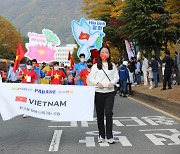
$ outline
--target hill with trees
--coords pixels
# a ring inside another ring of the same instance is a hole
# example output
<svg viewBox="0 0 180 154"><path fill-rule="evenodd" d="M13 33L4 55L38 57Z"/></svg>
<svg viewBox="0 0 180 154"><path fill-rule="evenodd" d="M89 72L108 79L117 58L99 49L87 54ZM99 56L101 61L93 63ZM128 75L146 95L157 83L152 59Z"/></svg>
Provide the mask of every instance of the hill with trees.
<svg viewBox="0 0 180 154"><path fill-rule="evenodd" d="M75 20L79 21L81 17L86 17L86 15L82 13L81 12L81 8L83 4L82 0L27 0L29 1L21 0L0 0L0 15L7 19L9 21L20 31L22 36L26 36L27 38L27 33L30 32L42 33L42 29L46 28L51 30L58 35L61 40L62 44L70 43L74 43L73 38L73 36L71 30L71 20Z"/></svg>

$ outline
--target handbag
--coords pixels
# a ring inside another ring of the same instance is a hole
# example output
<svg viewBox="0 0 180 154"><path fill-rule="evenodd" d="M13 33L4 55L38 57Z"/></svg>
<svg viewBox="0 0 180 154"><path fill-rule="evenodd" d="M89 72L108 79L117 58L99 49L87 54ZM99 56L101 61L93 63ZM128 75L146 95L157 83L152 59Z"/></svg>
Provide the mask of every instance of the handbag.
<svg viewBox="0 0 180 154"><path fill-rule="evenodd" d="M114 88L115 92L114 90L116 96L118 89L119 88L115 85L114 84ZM102 67L102 69L103 71L106 76L110 82L111 82L111 81L109 77L106 73Z"/></svg>

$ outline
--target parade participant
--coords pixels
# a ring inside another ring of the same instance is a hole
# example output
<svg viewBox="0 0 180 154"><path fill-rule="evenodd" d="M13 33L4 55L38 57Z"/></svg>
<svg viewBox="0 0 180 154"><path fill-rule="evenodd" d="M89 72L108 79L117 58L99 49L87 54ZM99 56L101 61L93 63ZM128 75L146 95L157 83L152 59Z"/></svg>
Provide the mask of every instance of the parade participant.
<svg viewBox="0 0 180 154"><path fill-rule="evenodd" d="M106 47L102 47L99 51L99 58L97 62L97 63L92 66L91 71L89 75L89 80L92 84L92 85L96 86L95 93L95 104L97 116L97 120L99 133L98 142L101 143L105 141L105 135L108 143L111 144L115 143L113 136L112 130L113 124L112 117L113 113L114 99L115 96L114 85L118 82L119 78L117 69L114 63L111 62L110 48ZM106 129L105 131L104 118L104 114L105 112L106 120Z"/></svg>
<svg viewBox="0 0 180 154"><path fill-rule="evenodd" d="M75 82L76 85L84 85L84 84L82 80L79 76L79 75L82 70L87 68L87 64L85 62L85 53L84 55L83 53L79 55L79 58L80 62L75 65L75 69L76 73Z"/></svg>
<svg viewBox="0 0 180 154"><path fill-rule="evenodd" d="M168 82L168 88L171 89L172 89L171 83L171 79L172 69L174 65L174 62L171 56L170 57L170 53L169 50L166 50L165 52L165 56L163 60L161 57L160 58L162 59L162 63L165 63L164 77L163 80L163 88L160 90L166 90L166 86Z"/></svg>
<svg viewBox="0 0 180 154"><path fill-rule="evenodd" d="M130 80L129 77L129 71L127 67L128 66L128 62L127 61L123 61L122 67L121 65L118 72L119 73L120 87L120 96L127 97L127 79L129 81Z"/></svg>
<svg viewBox="0 0 180 154"><path fill-rule="evenodd" d="M41 69L46 75L48 71L49 73L50 67L51 66L48 66L44 61L41 66ZM40 79L41 84L49 84L49 79L46 79L46 77Z"/></svg>
<svg viewBox="0 0 180 154"><path fill-rule="evenodd" d="M87 80L87 78L91 70L92 64L91 60L89 61L87 61L87 68L82 70L79 75L80 77L83 81L84 85L87 86L88 85Z"/></svg>
<svg viewBox="0 0 180 154"><path fill-rule="evenodd" d="M18 82L17 78L19 73L18 69L17 69L15 74L13 70L14 64L15 63L12 63L10 68L9 69L7 78L7 82L13 83L17 83Z"/></svg>
<svg viewBox="0 0 180 154"><path fill-rule="evenodd" d="M35 84L37 84L37 80L38 78L36 73L33 69L32 71L32 61L30 60L28 60L26 64L26 70L25 68L21 70L20 71L18 77L18 79L22 80L22 83ZM23 115L23 118L27 118L28 116L27 115Z"/></svg>
<svg viewBox="0 0 180 154"><path fill-rule="evenodd" d="M23 69L19 72L18 79L21 79L22 81L22 83L26 83L30 84L37 83L37 79L38 79L36 72L33 70L32 69L32 61L30 60L28 60L26 64L26 69Z"/></svg>
<svg viewBox="0 0 180 154"><path fill-rule="evenodd" d="M67 84L70 85L74 85L74 78L71 70L70 69L69 67L66 72L67 72Z"/></svg>
<svg viewBox="0 0 180 154"><path fill-rule="evenodd" d="M59 62L55 62L54 65L53 69L50 70L46 75L46 76L50 76L50 84L62 84L64 78L66 78L66 77L65 73L61 70L59 66Z"/></svg>
<svg viewBox="0 0 180 154"><path fill-rule="evenodd" d="M2 81L3 82L5 82L7 77L5 71L1 69L0 70Z"/></svg>
<svg viewBox="0 0 180 154"><path fill-rule="evenodd" d="M34 59L32 61L32 69L36 72L38 79L37 83L40 84L40 78L44 78L45 77L45 73L39 68L37 66L37 61L38 60Z"/></svg>

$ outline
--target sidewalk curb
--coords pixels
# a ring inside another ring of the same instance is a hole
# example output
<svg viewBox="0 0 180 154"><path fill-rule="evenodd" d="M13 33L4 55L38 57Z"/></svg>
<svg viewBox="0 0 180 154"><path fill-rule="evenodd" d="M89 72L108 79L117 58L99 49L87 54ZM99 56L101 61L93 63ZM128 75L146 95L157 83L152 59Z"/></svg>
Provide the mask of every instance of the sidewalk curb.
<svg viewBox="0 0 180 154"><path fill-rule="evenodd" d="M180 118L180 103L175 102L160 98L146 94L136 91L132 91L132 95L131 97L144 102L146 104L151 105L155 107L171 114L179 118Z"/></svg>

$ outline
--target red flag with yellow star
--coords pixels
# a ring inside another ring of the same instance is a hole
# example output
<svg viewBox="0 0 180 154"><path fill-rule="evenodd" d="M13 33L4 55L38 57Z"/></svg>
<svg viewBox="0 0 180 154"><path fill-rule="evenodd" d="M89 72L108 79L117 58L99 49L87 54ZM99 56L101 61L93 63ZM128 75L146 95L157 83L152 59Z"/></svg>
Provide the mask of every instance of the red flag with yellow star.
<svg viewBox="0 0 180 154"><path fill-rule="evenodd" d="M15 73L18 67L21 60L24 56L25 52L20 42L18 42L18 45L16 54L16 58L14 63L13 72Z"/></svg>
<svg viewBox="0 0 180 154"><path fill-rule="evenodd" d="M68 59L70 62L70 68L73 69L74 67L74 60L73 62L72 56L69 50Z"/></svg>

